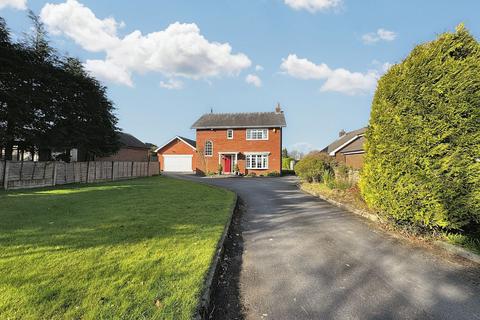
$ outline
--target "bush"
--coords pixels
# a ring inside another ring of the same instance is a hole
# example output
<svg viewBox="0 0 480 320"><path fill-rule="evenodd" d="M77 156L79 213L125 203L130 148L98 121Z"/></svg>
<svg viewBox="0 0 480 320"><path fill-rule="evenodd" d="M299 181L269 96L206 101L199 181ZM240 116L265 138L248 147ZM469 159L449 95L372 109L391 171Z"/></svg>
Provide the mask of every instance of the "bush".
<svg viewBox="0 0 480 320"><path fill-rule="evenodd" d="M290 170L290 165L291 161L295 160L294 159L290 157L283 157L282 160L282 169Z"/></svg>
<svg viewBox="0 0 480 320"><path fill-rule="evenodd" d="M223 171L223 166L220 164L218 164L217 171L218 174L221 175Z"/></svg>
<svg viewBox="0 0 480 320"><path fill-rule="evenodd" d="M280 176L280 173L275 171L274 171L267 173L267 176L272 177L276 177Z"/></svg>
<svg viewBox="0 0 480 320"><path fill-rule="evenodd" d="M373 102L369 127L367 131L366 155L360 184L362 193L368 205L392 216L397 222L414 224L422 227L457 229L480 220L480 163L478 159L480 152L480 45L461 24L455 33L445 33L432 42L417 46L402 63L394 66L380 79Z"/></svg>
<svg viewBox="0 0 480 320"><path fill-rule="evenodd" d="M306 156L297 163L295 167L295 171L298 176L302 179L309 182L318 182L322 181L322 177L325 173L325 171L329 171L333 176L333 167L334 163L331 157L327 154L323 152L316 152L310 154Z"/></svg>
<svg viewBox="0 0 480 320"><path fill-rule="evenodd" d="M249 177L255 177L258 175L254 172L251 172L246 175Z"/></svg>

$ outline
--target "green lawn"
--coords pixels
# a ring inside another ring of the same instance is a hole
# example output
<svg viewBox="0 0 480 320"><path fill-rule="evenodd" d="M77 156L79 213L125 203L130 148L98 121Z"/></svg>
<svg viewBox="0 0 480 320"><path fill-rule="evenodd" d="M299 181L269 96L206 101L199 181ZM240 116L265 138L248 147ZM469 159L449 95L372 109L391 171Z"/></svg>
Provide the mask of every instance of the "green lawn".
<svg viewBox="0 0 480 320"><path fill-rule="evenodd" d="M102 184L66 186L62 188L0 192L0 319L190 319L196 306L204 278L233 203L234 195L228 191L196 183L159 177Z"/></svg>

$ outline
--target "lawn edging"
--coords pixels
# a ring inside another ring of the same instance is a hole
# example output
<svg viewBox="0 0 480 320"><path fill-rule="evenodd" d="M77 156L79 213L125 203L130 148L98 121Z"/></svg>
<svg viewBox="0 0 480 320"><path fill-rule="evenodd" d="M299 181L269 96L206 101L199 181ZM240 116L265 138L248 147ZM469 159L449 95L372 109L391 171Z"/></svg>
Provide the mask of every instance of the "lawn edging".
<svg viewBox="0 0 480 320"><path fill-rule="evenodd" d="M234 199L229 215L228 219L226 223L221 237L217 244L214 256L211 263L203 284L200 300L196 309L193 319L198 320L208 319L208 313L212 292L213 281L216 275L219 271L220 261L224 251L224 246L227 235L229 231L233 216L238 206L238 195L234 192Z"/></svg>
<svg viewBox="0 0 480 320"><path fill-rule="evenodd" d="M377 222L381 219L378 216L369 212L355 208L354 207L337 201L318 193L312 192L303 188L301 183L297 183L298 188L304 192L319 198L335 206L353 213L364 217L372 221ZM455 255L468 260L472 262L480 264L480 255L472 252L462 247L440 240L436 240L431 243L436 247L446 251L451 254Z"/></svg>

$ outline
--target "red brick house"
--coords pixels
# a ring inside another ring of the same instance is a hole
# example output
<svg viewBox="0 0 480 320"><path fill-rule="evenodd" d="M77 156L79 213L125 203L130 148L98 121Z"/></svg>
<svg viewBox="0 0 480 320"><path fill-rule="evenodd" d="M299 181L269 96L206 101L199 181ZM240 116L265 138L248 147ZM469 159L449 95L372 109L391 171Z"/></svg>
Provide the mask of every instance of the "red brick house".
<svg viewBox="0 0 480 320"><path fill-rule="evenodd" d="M282 129L286 126L285 117L283 112L278 105L275 112L239 113L211 113L203 115L190 127L196 130L196 141L177 136L156 150L162 171L194 171L199 174L216 173L221 164L223 174L234 174L237 168L240 173L245 174L254 173L258 175L273 172L281 172Z"/></svg>
<svg viewBox="0 0 480 320"><path fill-rule="evenodd" d="M357 169L361 169L363 166L365 136L366 128L362 128L357 130L346 132L342 130L339 134L339 138L323 149L322 151L327 152L330 156L334 157L338 163L342 163L352 168Z"/></svg>
<svg viewBox="0 0 480 320"><path fill-rule="evenodd" d="M225 175L235 173L237 167L240 173L245 174L254 173L258 175L273 172L281 172L282 129L286 126L285 115L278 104L274 112L204 114L190 127L196 130L196 142L197 148L196 169L197 173L202 174L213 172L217 172L220 164Z"/></svg>
<svg viewBox="0 0 480 320"><path fill-rule="evenodd" d="M115 154L105 157L96 157L95 160L98 161L129 161L148 162L150 155L150 148L144 143L132 135L127 133L122 132L118 132L119 139L121 146L119 150Z"/></svg>

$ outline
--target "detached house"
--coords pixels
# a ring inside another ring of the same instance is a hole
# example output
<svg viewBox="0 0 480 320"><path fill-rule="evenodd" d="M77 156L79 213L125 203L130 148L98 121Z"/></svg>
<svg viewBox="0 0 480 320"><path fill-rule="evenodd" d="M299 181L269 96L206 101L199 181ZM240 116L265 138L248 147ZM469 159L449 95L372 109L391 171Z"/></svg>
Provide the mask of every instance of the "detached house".
<svg viewBox="0 0 480 320"><path fill-rule="evenodd" d="M176 137L157 150L160 162L165 161L161 167L163 171L195 171L200 174L217 172L220 165L224 174L232 174L237 170L243 174L254 173L258 175L273 172L281 172L282 129L286 126L285 115L278 104L274 112L236 113L214 113L204 114L190 127L196 130L196 141L189 140L181 137Z"/></svg>
<svg viewBox="0 0 480 320"><path fill-rule="evenodd" d="M348 132L346 132L343 130L339 132L339 138L323 149L322 151L327 152L330 156L334 157L338 163L342 163L346 165L355 169L361 169L363 165L365 136L366 128L363 128Z"/></svg>

